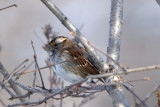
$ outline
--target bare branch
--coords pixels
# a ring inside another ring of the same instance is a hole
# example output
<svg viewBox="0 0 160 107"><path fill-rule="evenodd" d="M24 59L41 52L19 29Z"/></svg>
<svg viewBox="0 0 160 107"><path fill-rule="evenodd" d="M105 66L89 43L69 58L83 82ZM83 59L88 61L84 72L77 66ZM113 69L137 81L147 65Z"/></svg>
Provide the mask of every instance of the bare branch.
<svg viewBox="0 0 160 107"><path fill-rule="evenodd" d="M131 73L140 72L152 70L156 69L160 69L160 65L152 65L154 66L143 67L139 68L127 69L128 70L124 72L118 71L120 72L114 72L102 74L96 75L91 75L87 76L87 78L91 78L94 79L99 78L108 77L114 75L119 75L126 74L124 75Z"/></svg>
<svg viewBox="0 0 160 107"><path fill-rule="evenodd" d="M12 97L16 96L4 85L3 86L0 82L0 86L6 90L10 95Z"/></svg>
<svg viewBox="0 0 160 107"><path fill-rule="evenodd" d="M33 92L27 92L27 93L23 95L19 95L9 98L9 100L17 99L29 97L32 93Z"/></svg>
<svg viewBox="0 0 160 107"><path fill-rule="evenodd" d="M25 67L24 65L20 70L16 71L17 69L25 63L28 62L28 59L25 60L25 61L22 62L20 65L18 65L18 67L17 67L8 75L7 80L6 77L4 78L5 81L4 80L2 84L4 85L5 84L14 76L15 73L16 73ZM5 79L6 79L6 80Z"/></svg>
<svg viewBox="0 0 160 107"><path fill-rule="evenodd" d="M22 95L21 91L19 89L16 85L16 83L15 85L12 79L11 80L10 78L9 83L14 92L18 95ZM4 66L3 66L1 62L0 63L0 71L4 73L2 73L3 75L3 76L7 78L9 74L8 73ZM23 101L24 103L25 99L20 99L22 103Z"/></svg>
<svg viewBox="0 0 160 107"><path fill-rule="evenodd" d="M56 95L61 93L62 92L67 90L77 85L86 81L88 79L85 79L81 81L71 85L65 88L58 91L53 94L50 95L41 100L37 101L30 102L26 102L20 103L9 105L7 107L19 106L22 105L20 106L25 105L34 105L41 104L45 102L49 99ZM18 84L17 83L17 85L18 85Z"/></svg>
<svg viewBox="0 0 160 107"><path fill-rule="evenodd" d="M160 0L156 0L157 3L160 7Z"/></svg>
<svg viewBox="0 0 160 107"><path fill-rule="evenodd" d="M109 39L107 51L108 55L112 58L113 58L114 61L119 62L120 52L120 42L122 27L123 11L123 0L111 0L111 7L110 18L110 22ZM114 107L129 107L128 103L123 91L123 90L121 86L114 85L116 86L110 86L106 88L112 100L112 103ZM107 63L108 65L112 65L114 69L110 71L115 72L119 71L119 66L118 66L109 58L107 58ZM107 82L111 83L114 82L114 76L111 76L107 78L106 81ZM118 75L117 78L118 80L122 80L121 79Z"/></svg>
<svg viewBox="0 0 160 107"><path fill-rule="evenodd" d="M120 81L116 82L116 81L113 83L100 84L100 85L97 84L93 86L89 87L88 86L82 87L78 87L77 91L74 90L70 87L73 87L87 80L86 78L85 80L81 81L66 87L63 89L54 89L48 90L32 88L19 83L13 80L14 84L16 84L25 90L29 92L28 93L23 95L15 96L14 96L10 98L11 100L19 98L24 98L31 95L32 94L37 93L41 93L45 95L46 96L47 94L47 97L42 99L43 100L38 101L26 102L22 103L18 103L10 105L7 106L7 107L27 105L37 105L47 101L48 99L52 98L57 100L61 100L66 97L70 96L75 97L82 97L84 98L89 96L93 94L98 92L105 91L106 89L106 87L116 85L120 85L118 86L122 85L127 82L133 82L145 80L145 79L134 80L126 81ZM66 94L66 96L61 96L60 98L56 98L53 96L60 95L62 94ZM88 93L86 94L80 94L81 93ZM78 94L76 93L80 93Z"/></svg>

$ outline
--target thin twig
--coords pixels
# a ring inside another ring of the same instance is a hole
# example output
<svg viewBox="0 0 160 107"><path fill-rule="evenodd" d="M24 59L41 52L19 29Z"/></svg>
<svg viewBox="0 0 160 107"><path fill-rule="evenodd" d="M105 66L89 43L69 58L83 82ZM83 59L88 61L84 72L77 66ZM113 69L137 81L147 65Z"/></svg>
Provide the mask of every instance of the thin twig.
<svg viewBox="0 0 160 107"><path fill-rule="evenodd" d="M35 87L37 77L36 79L36 76L37 72L34 72L33 75L33 80L32 87ZM42 86L43 88L43 85Z"/></svg>
<svg viewBox="0 0 160 107"><path fill-rule="evenodd" d="M108 77L114 75L119 75L132 73L137 72L147 71L156 69L160 69L160 65L152 65L154 66L143 67L139 68L127 69L127 71L125 72L118 72L108 73L96 75L92 75L86 77L88 78L90 78L94 79L99 78Z"/></svg>
<svg viewBox="0 0 160 107"><path fill-rule="evenodd" d="M14 84L12 77L9 81L9 83L14 92L18 95L22 95L21 91L20 90L17 86L18 85ZM2 72L4 73L2 73L5 78L7 78L9 75L7 71L1 62L0 63L0 71ZM26 101L26 100L22 98L22 99L19 100L22 102Z"/></svg>
<svg viewBox="0 0 160 107"><path fill-rule="evenodd" d="M45 45L45 42L43 40L43 38L42 40L36 32L34 32L34 34L43 45Z"/></svg>
<svg viewBox="0 0 160 107"><path fill-rule="evenodd" d="M4 85L5 84L13 77L15 73L19 72L21 69L25 68L25 66L23 66L20 70L11 72L8 76L9 76L6 81L4 77L4 79L2 84Z"/></svg>
<svg viewBox="0 0 160 107"><path fill-rule="evenodd" d="M128 70L122 65L117 62L110 56L106 53L101 50L89 42L88 42L91 46L100 52L112 61L117 65L124 71Z"/></svg>
<svg viewBox="0 0 160 107"><path fill-rule="evenodd" d="M58 62L60 63L50 65L36 69L28 71L15 74L13 75L15 76L27 74L33 72L44 69L55 66L56 65L61 64L65 62L66 62L68 61L64 61L62 62Z"/></svg>
<svg viewBox="0 0 160 107"><path fill-rule="evenodd" d="M133 98L135 106L136 107L138 107L137 99L133 94ZM132 90L135 94L134 88Z"/></svg>
<svg viewBox="0 0 160 107"><path fill-rule="evenodd" d="M27 96L28 96L33 93L42 93L46 95L47 95L47 97L39 101L31 102L27 102L14 104L7 106L9 107L15 105L13 106L24 105L30 105L37 104L37 105L42 103L46 101L50 98L53 98L58 100L66 97L70 95L70 96L75 97L87 97L87 96L96 92L98 92L106 90L106 87L113 85L122 85L127 82L134 82L138 81L138 80L122 81L117 82L113 83L108 83L100 85L97 85L89 87L79 87L76 93L79 92L84 92L84 94L87 89L88 90L90 91L89 94L85 94L80 95L79 93L79 95L75 94L70 94L74 92L74 91L71 87L75 86L87 80L86 78L85 80L83 80L79 82L76 83L64 88L65 89L53 89L49 91L48 90L40 89L33 88L27 87L15 81L14 80L14 84L16 84L25 90L27 90L27 91L31 93L29 94L27 94L19 96L15 96L10 99L23 98ZM58 95L59 94L66 94L68 95L63 97L57 98L53 97L56 95ZM93 92L90 90L100 90L98 91L93 91ZM139 82L140 81L144 80L143 79L139 79ZM48 94L53 93L50 95Z"/></svg>
<svg viewBox="0 0 160 107"><path fill-rule="evenodd" d="M0 86L6 90L10 95L12 97L16 96L4 85L0 83Z"/></svg>
<svg viewBox="0 0 160 107"><path fill-rule="evenodd" d="M21 66L25 63L29 61L29 59L27 59L25 60L16 67L12 72L14 72Z"/></svg>
<svg viewBox="0 0 160 107"><path fill-rule="evenodd" d="M65 91L77 85L86 81L88 79L85 79L81 81L73 84L65 88L58 91L53 94L50 95L41 100L32 102L27 102L19 103L8 105L6 106L9 107L18 106L29 105L33 105L37 104L36 105L44 103L42 102L46 102L46 101L54 96L55 96L60 93Z"/></svg>
<svg viewBox="0 0 160 107"><path fill-rule="evenodd" d="M31 41L32 47L34 52L34 56L36 67L39 69L39 65L38 64L36 52L33 44L33 41ZM45 88L42 76L41 72L42 71L38 70L41 80L42 84L42 88L45 89Z"/></svg>
<svg viewBox="0 0 160 107"><path fill-rule="evenodd" d="M60 94L61 99L60 100L60 107L63 107L63 101L62 97L63 99L63 94ZM62 90L64 87L64 82L62 80L61 85Z"/></svg>
<svg viewBox="0 0 160 107"><path fill-rule="evenodd" d="M130 89L128 87L124 86L127 90L139 100L145 107L149 107L143 100Z"/></svg>
<svg viewBox="0 0 160 107"><path fill-rule="evenodd" d="M12 5L8 6L0 9L0 11L1 11L8 8L15 7L17 8L19 6L15 4Z"/></svg>
<svg viewBox="0 0 160 107"><path fill-rule="evenodd" d="M77 91L75 92L81 92L88 93L88 92L85 91L91 91L89 93L91 93L96 90L101 91L105 90L107 86L118 85L124 85L125 83L132 82L142 81L146 81L149 80L144 78L142 79L133 80L125 81L116 81L113 83L98 84L89 86L78 87ZM24 86L24 85L14 81L14 83L18 85L20 87L27 91L34 93L52 93L52 94L60 90L62 89L52 89L48 91L49 90L44 89L30 88L32 87ZM76 91L72 89L69 89L66 93L65 91L66 95L68 92L72 93Z"/></svg>
<svg viewBox="0 0 160 107"><path fill-rule="evenodd" d="M23 98L29 97L32 93L33 92L27 92L26 94L22 95L17 95L10 98L8 99L10 100Z"/></svg>
<svg viewBox="0 0 160 107"><path fill-rule="evenodd" d="M46 67L43 67L36 69L28 71L15 74L13 75L16 76L26 74L40 70L47 68L53 67L53 66L64 63L69 62L69 60L65 60L67 61L63 61L55 64L44 66ZM75 60L77 60L76 58Z"/></svg>
<svg viewBox="0 0 160 107"><path fill-rule="evenodd" d="M32 64L34 64L35 61L33 60L21 73L25 72L28 68L29 70L29 66L30 68ZM17 75L16 79L15 80L19 79L21 75ZM14 73L14 77L16 74L18 73Z"/></svg>
<svg viewBox="0 0 160 107"><path fill-rule="evenodd" d="M156 86L154 88L151 92L148 93L143 101L145 102L153 95L155 90L159 88L160 88L160 81L159 84Z"/></svg>

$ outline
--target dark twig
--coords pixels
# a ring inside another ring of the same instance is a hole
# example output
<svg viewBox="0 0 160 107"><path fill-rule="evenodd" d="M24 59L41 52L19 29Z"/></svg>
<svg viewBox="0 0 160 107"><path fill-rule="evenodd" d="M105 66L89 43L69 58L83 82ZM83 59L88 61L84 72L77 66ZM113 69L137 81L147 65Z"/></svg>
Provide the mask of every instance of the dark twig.
<svg viewBox="0 0 160 107"><path fill-rule="evenodd" d="M16 7L17 9L18 5L14 4L9 6L8 6L0 9L0 11L1 11L8 8L12 7Z"/></svg>
<svg viewBox="0 0 160 107"><path fill-rule="evenodd" d="M39 69L39 65L38 64L36 52L33 44L33 41L31 41L32 46L34 53L34 57L35 63L37 68ZM42 88L45 89L44 83L43 80L41 73L41 72L42 71L38 70L41 80L42 84Z"/></svg>
<svg viewBox="0 0 160 107"><path fill-rule="evenodd" d="M143 100L130 89L124 85L125 88L133 95L144 105L142 106L149 107Z"/></svg>

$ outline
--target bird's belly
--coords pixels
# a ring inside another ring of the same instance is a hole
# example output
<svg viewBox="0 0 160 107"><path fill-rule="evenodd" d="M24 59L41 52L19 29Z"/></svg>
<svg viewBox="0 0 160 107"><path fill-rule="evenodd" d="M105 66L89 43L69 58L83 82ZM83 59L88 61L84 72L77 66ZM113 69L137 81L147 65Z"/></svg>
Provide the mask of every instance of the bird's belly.
<svg viewBox="0 0 160 107"><path fill-rule="evenodd" d="M50 57L54 59L52 60L51 61L52 64L56 64L53 68L54 72L63 79L69 82L74 83L82 80L84 79L83 77L85 76L82 76L78 73L80 72L78 68L77 69L77 65L75 65L74 60L70 60L72 59L70 55L66 52L64 52L61 56L60 58L58 55L53 57ZM62 63L59 62L63 62L64 63ZM61 63L60 64L59 64L57 63ZM65 56L67 57L64 57Z"/></svg>
<svg viewBox="0 0 160 107"><path fill-rule="evenodd" d="M73 83L83 80L85 78L80 77L82 76L77 75L74 73L65 69L66 68L62 68L65 67L61 65L63 64L58 64L60 65L55 65L57 66L53 67L54 72L55 71L58 76L67 81ZM75 67L71 68L74 69L74 68Z"/></svg>

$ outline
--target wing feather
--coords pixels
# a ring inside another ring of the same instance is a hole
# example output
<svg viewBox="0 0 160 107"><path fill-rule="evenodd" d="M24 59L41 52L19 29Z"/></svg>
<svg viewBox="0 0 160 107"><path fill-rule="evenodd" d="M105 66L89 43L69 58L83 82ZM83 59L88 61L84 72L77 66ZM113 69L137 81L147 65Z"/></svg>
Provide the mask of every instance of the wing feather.
<svg viewBox="0 0 160 107"><path fill-rule="evenodd" d="M87 53L84 48L80 47L76 45L72 45L72 46L66 48L63 50L67 50L73 58L78 65L79 65L81 72L82 72L87 75L92 75L99 74L98 69L89 61L89 57Z"/></svg>

